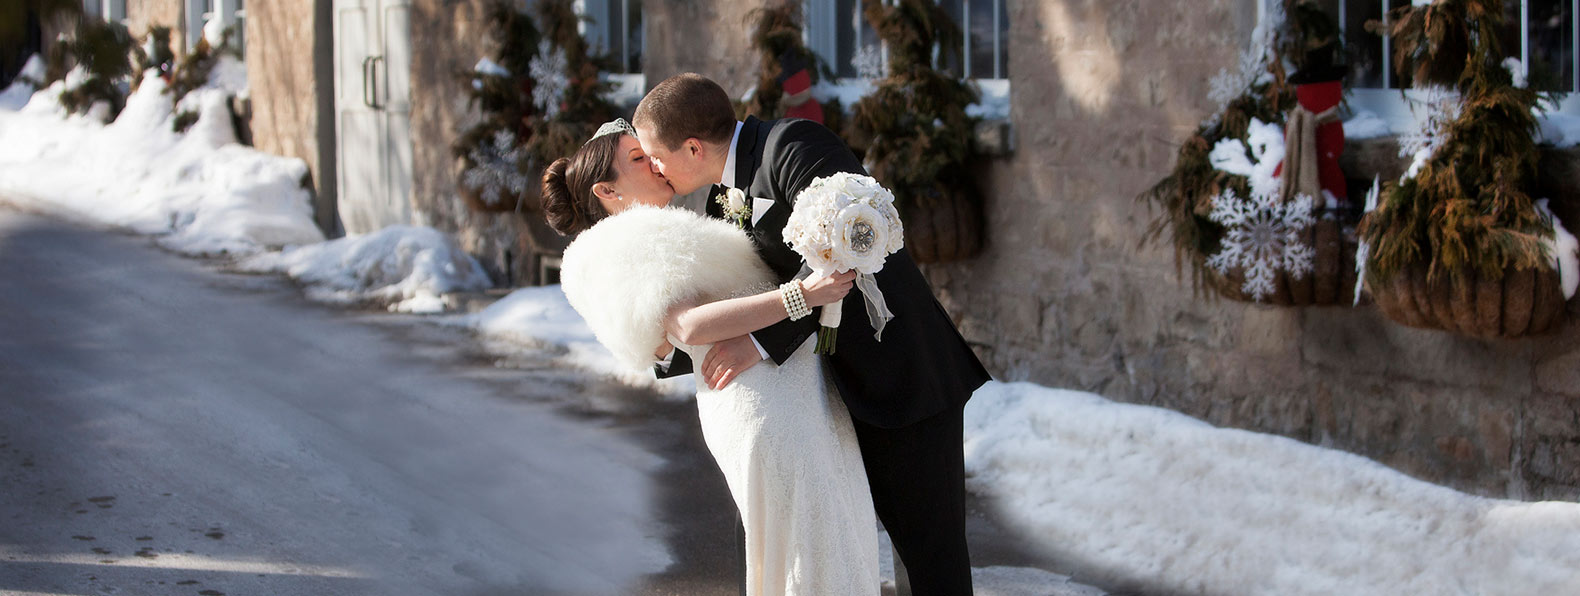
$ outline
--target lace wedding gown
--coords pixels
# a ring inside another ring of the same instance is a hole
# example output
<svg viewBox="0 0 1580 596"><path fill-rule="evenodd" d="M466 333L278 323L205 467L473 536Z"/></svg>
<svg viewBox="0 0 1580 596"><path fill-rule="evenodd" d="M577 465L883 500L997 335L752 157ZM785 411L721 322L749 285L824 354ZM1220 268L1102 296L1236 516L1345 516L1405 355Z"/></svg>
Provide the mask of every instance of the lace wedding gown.
<svg viewBox="0 0 1580 596"><path fill-rule="evenodd" d="M873 508L857 440L847 411L814 351L815 335L780 367L766 361L747 370L722 390L701 389L696 396L704 438L725 476L745 526L748 595L846 595L877 594L879 587L878 548ZM708 346L681 346L697 362L702 362Z"/></svg>
<svg viewBox="0 0 1580 596"><path fill-rule="evenodd" d="M725 476L745 527L748 594L754 595L855 596L879 594L878 551L875 516L861 456L850 418L814 349L815 335L780 367L767 360L747 370L723 390L714 391L699 382L698 411L706 443ZM675 305L704 303L773 289L773 278L744 234L730 224L678 209L634 208L603 221L583 233L566 249L562 264L562 284L569 303L583 316L599 341L625 365L642 370L651 366L653 348L662 343L664 318ZM685 346L668 339L701 363L710 346Z"/></svg>

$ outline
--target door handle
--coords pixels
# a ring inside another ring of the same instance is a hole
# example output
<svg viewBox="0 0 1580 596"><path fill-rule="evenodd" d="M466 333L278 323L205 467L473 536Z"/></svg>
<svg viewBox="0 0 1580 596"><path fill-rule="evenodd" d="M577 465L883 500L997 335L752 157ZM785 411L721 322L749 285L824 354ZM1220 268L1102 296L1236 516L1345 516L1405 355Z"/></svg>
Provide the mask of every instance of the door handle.
<svg viewBox="0 0 1580 596"><path fill-rule="evenodd" d="M380 100L378 72L381 64L384 63L384 56L381 55L372 57L372 64L373 96L372 107L375 109L384 109L385 105Z"/></svg>
<svg viewBox="0 0 1580 596"><path fill-rule="evenodd" d="M364 96L364 103L366 107L376 109L372 95L372 91L371 87L372 81L370 66L376 57L367 55L362 62L362 88Z"/></svg>

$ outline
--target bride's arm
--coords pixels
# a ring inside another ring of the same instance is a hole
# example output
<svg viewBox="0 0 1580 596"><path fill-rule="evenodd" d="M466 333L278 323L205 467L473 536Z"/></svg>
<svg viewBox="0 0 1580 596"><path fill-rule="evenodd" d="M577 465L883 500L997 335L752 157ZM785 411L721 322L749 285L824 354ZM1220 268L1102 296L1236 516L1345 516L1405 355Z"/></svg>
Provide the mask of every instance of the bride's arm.
<svg viewBox="0 0 1580 596"><path fill-rule="evenodd" d="M781 299L781 290L775 289L760 294L699 305L675 307L665 319L665 330L683 344L702 345L742 336L773 324L789 316ZM840 301L850 292L855 276L854 271L801 281L803 297L809 309Z"/></svg>

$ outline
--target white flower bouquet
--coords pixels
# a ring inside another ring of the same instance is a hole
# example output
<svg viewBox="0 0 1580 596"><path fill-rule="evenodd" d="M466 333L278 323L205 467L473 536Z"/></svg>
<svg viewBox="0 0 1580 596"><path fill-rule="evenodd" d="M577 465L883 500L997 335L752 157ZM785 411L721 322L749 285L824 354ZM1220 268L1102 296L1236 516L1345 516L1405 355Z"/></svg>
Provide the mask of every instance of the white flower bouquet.
<svg viewBox="0 0 1580 596"><path fill-rule="evenodd" d="M903 227L894 203L894 195L869 176L847 173L838 173L814 181L797 196L794 208L783 231L785 242L801 256L813 271L822 275L853 270L859 272L855 283L865 299L870 321L879 340L884 326L894 316L886 307L873 275L882 269L887 257L903 248ZM816 353L833 355L841 316L840 305L833 304L822 307Z"/></svg>

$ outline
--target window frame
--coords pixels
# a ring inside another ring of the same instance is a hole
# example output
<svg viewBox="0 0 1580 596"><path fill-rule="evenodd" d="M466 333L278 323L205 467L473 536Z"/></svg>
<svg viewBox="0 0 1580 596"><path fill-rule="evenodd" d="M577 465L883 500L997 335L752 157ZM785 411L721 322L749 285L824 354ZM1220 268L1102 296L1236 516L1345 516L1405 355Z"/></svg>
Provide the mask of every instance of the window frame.
<svg viewBox="0 0 1580 596"><path fill-rule="evenodd" d="M1003 18L1008 10L1008 0L988 0L994 9L994 47L994 73L1004 76L973 77L970 55L970 0L935 0L935 2L961 2L961 13L968 21L961 24L961 69L965 79L996 90L1004 89L996 95L1008 96L1010 81L1010 64L1008 58L1010 47L1008 24ZM806 20L801 27L801 41L825 62L835 66L836 75L844 63L839 56L839 31L841 16L837 10L837 0L803 0L802 11ZM861 84L872 80L861 77L836 77L837 84ZM864 46L860 28L856 28L852 48ZM878 42L882 48L883 65L888 66L888 45L880 38ZM856 0L856 14L861 14L861 1ZM937 69L937 51L934 51L934 65Z"/></svg>
<svg viewBox="0 0 1580 596"><path fill-rule="evenodd" d="M1371 111L1393 126L1414 122L1418 117L1411 108L1411 102L1419 96L1420 90L1393 88L1391 37L1384 35L1382 41L1383 87L1368 87L1350 86L1349 91L1349 103L1352 109ZM1570 76L1571 88L1551 111L1570 114L1580 114L1580 0L1566 0L1570 3L1571 19L1571 54L1576 61ZM1520 24L1519 55L1528 73L1531 52L1529 0L1519 0ZM1337 17L1342 36L1348 38L1348 12L1350 1L1337 0ZM1266 17L1266 5L1261 1L1257 1L1258 23ZM1379 2L1379 20L1386 20L1387 3Z"/></svg>
<svg viewBox="0 0 1580 596"><path fill-rule="evenodd" d="M575 13L583 19L578 22L578 31L588 43L593 52L606 51L615 54L605 38L604 28L598 25L611 18L611 3L620 1L623 12L621 16L626 38L623 42L623 50L627 48L632 33L628 16L631 4L640 4L641 0L575 0L572 7ZM635 106L646 91L645 61L638 69L632 69L630 52L622 51L621 55L615 57L624 72L606 72L601 75L612 87L605 97L620 105ZM645 14L640 26L642 48L638 50L645 58L647 37L644 32L647 22Z"/></svg>

